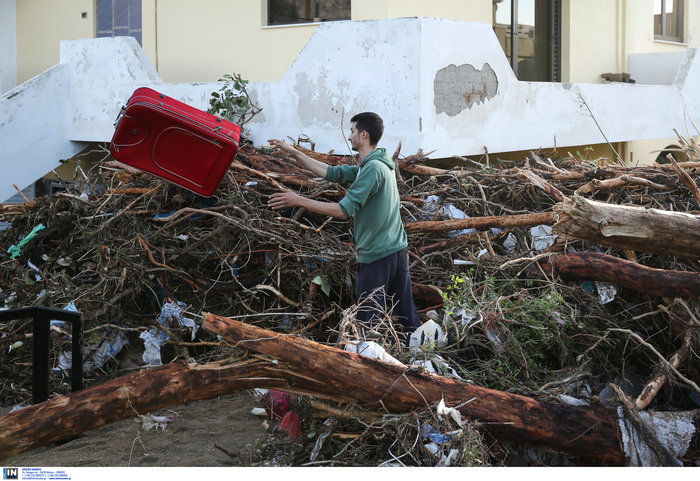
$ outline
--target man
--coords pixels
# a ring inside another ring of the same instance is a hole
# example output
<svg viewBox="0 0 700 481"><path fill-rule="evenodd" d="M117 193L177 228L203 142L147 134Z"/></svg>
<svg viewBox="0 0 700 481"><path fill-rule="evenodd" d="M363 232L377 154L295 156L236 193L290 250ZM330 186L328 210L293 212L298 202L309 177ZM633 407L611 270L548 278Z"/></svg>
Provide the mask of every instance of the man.
<svg viewBox="0 0 700 481"><path fill-rule="evenodd" d="M376 147L384 131L382 119L375 113L366 112L355 115L351 120L351 134L348 139L353 150L359 153L360 165L331 166L311 158L281 140L273 139L269 142L296 160L301 167L326 180L350 185L343 199L338 202L323 202L307 198L288 190L272 194L267 204L274 210L295 206L299 206L316 213L343 219L355 216L353 240L358 254L356 292L359 306L356 318L369 330L376 326L386 305L385 294L392 297L395 304L394 313L406 332L411 333L421 324L413 300L408 261L407 240L400 214L400 202L394 170L394 163L387 155L385 149Z"/></svg>

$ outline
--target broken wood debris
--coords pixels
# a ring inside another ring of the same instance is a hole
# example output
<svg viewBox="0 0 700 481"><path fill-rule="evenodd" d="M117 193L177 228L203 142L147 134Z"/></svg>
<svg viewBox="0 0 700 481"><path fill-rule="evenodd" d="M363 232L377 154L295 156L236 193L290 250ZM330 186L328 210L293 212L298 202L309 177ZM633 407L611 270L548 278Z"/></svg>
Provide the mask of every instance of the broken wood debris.
<svg viewBox="0 0 700 481"><path fill-rule="evenodd" d="M637 408L693 410L694 391L699 376L696 368L699 264L697 187L700 164L694 142L684 142L688 162L628 168L607 166L572 155L535 152L521 162L482 165L474 160L455 158L451 168L435 167L423 152L395 160L404 220L409 239L416 303L424 319L434 318L446 333L446 346L417 353L425 361L449 363L458 375L485 389L526 397L545 404L562 395L604 404L602 388L618 376L623 384L631 367L646 380L631 397L640 401ZM257 327L333 345L342 327L352 326L354 253L351 244L351 221L324 218L298 209L272 213L266 206L266 196L283 185L318 199L338 201L344 189L308 175L278 153L244 144L216 194L208 200L114 163L94 171L89 185L104 183L104 193L86 188L0 209L10 228L0 233L3 245L10 246L41 222L48 227L23 247L19 259L0 262L0 296L8 308L31 305L42 295L54 308L74 303L81 313L92 351L114 331L124 332L133 350L142 351L141 335L151 327L165 302L181 302L196 320L204 311L254 322ZM161 348L163 366L138 373L141 377L181 368L183 358L203 365L241 356L230 344L201 329L195 334L175 323L160 331L170 339ZM28 400L30 340L26 322L14 321L0 326L0 337L29 344L0 352L0 375L11 381L0 386L0 403L17 404ZM641 339L659 353L679 353L664 364L628 347L623 331L638 332ZM91 389L114 382L120 360L118 355L98 372L85 373ZM61 400L68 368L57 366L63 342L56 331L52 390ZM479 429L518 444L520 438L500 425L494 427L482 420ZM381 342L408 366L413 355L386 336ZM351 156L306 152L331 165L357 161ZM506 464L507 450L483 449L483 459ZM241 361L242 377L263 373L254 361ZM367 453L357 451L360 437L342 453L368 462ZM294 391L286 381L269 383L268 388ZM567 451L555 441L544 441L550 449ZM557 434L538 432L535 442ZM304 392L322 397L322 387ZM686 455L683 463L698 463L698 458ZM625 462L619 449L610 459ZM417 408L408 402L395 411ZM155 409L156 404L140 406L139 411ZM256 387L243 381L236 389Z"/></svg>

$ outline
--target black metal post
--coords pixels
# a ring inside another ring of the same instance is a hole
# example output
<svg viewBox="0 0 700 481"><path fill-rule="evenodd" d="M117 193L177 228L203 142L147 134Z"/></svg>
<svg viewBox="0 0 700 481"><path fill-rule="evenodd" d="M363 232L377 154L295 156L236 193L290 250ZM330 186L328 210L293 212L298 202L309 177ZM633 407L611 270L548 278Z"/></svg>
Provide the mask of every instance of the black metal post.
<svg viewBox="0 0 700 481"><path fill-rule="evenodd" d="M33 360L32 395L32 403L36 404L47 400L49 396L49 359L50 337L50 319L46 318L41 312L35 312L33 318Z"/></svg>
<svg viewBox="0 0 700 481"><path fill-rule="evenodd" d="M34 306L0 311L0 321L6 321L31 317L33 321L33 365L32 396L34 405L47 400L49 396L49 360L50 338L50 320L55 319L72 323L72 392L82 389L82 349L81 342L82 326L80 313L66 310L41 306Z"/></svg>

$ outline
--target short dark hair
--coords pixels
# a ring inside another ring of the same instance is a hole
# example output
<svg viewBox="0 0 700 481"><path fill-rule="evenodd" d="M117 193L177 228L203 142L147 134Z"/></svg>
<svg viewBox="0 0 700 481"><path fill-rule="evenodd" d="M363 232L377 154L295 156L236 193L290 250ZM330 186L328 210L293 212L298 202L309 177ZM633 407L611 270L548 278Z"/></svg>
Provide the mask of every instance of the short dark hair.
<svg viewBox="0 0 700 481"><path fill-rule="evenodd" d="M381 138L384 130L383 121L380 116L372 112L364 112L355 115L351 119L351 123L355 122L357 131L366 131L369 135L370 141L370 145L376 146Z"/></svg>

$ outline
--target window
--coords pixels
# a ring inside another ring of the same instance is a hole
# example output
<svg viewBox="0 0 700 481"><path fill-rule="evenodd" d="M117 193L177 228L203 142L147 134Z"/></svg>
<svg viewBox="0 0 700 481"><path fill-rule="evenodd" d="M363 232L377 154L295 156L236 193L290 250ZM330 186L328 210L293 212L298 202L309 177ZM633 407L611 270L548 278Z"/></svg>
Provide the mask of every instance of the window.
<svg viewBox="0 0 700 481"><path fill-rule="evenodd" d="M684 19L683 10L683 0L654 0L654 35L656 39L680 42L683 42L683 23Z"/></svg>
<svg viewBox="0 0 700 481"><path fill-rule="evenodd" d="M133 36L141 46L142 44L142 27L141 0L97 0L97 37Z"/></svg>
<svg viewBox="0 0 700 481"><path fill-rule="evenodd" d="M351 17L351 0L268 0L268 25L279 25L305 23L340 20L349 20Z"/></svg>
<svg viewBox="0 0 700 481"><path fill-rule="evenodd" d="M493 28L505 52L518 79L526 81L560 81L561 0L493 0Z"/></svg>

